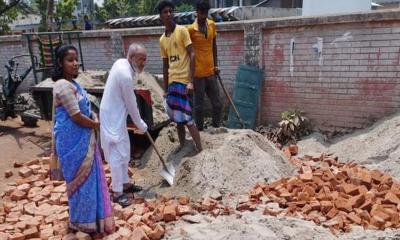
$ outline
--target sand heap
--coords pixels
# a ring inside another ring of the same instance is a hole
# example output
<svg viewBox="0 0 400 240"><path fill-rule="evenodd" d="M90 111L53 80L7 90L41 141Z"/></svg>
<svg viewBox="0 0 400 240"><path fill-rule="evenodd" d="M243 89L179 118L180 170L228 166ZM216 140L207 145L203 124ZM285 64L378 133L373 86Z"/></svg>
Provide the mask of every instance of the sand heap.
<svg viewBox="0 0 400 240"><path fill-rule="evenodd" d="M135 82L134 83L135 89L149 89L151 93L153 114L153 125L156 126L163 123L168 121L169 119L165 111L163 104L164 99L163 96L164 92L162 86L161 88L160 82L156 79L154 75L151 74L146 72L142 72L142 73L138 75Z"/></svg>
<svg viewBox="0 0 400 240"><path fill-rule="evenodd" d="M312 155L316 153L327 152L333 153L345 162L353 161L359 164L362 164L371 168L379 169L389 173L396 178L400 178L400 133L400 113L378 122L369 128L357 131L353 133L333 140L331 144L324 143L324 138L319 134L315 134L309 138L299 142L298 144L302 154L307 154Z"/></svg>
<svg viewBox="0 0 400 240"><path fill-rule="evenodd" d="M243 193L248 191L256 182L262 181L276 179L286 175L290 175L293 169L288 162L284 158L279 150L275 148L272 144L261 135L251 130L241 130L213 129L208 132L202 132L201 136L204 149L200 154L195 155L195 149L191 140L188 140L184 149L178 153L173 153L179 144L174 127L172 125L162 130L156 142L157 146L168 161L175 164L177 172L175 179L175 184L171 187L167 187L158 174L161 169L161 165L158 158L153 149L149 149L144 156L142 169L135 173L144 178L140 184L148 188L148 192L159 193L166 193L174 195L187 195L192 198L199 199L205 195L233 193Z"/></svg>

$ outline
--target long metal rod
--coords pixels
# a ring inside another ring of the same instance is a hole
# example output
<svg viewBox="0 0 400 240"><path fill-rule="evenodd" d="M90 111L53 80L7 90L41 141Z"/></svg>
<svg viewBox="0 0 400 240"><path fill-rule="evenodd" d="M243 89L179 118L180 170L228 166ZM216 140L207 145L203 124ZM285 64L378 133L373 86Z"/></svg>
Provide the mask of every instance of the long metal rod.
<svg viewBox="0 0 400 240"><path fill-rule="evenodd" d="M31 39L31 35L26 35L28 43L28 48L31 60L31 61L33 68L33 73L34 77L35 85L38 84L37 73L35 64L33 54L32 48L31 43L32 45Z"/></svg>

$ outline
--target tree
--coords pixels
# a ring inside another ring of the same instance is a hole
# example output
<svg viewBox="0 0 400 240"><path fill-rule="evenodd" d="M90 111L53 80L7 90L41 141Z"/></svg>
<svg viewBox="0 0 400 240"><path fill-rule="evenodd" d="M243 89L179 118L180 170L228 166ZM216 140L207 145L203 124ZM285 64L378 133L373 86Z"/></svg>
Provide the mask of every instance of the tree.
<svg viewBox="0 0 400 240"><path fill-rule="evenodd" d="M34 0L34 4L33 5L36 13L38 13L41 17L41 26L39 27L39 31L48 31L48 20L47 22L48 11L47 6L48 8L47 0Z"/></svg>
<svg viewBox="0 0 400 240"><path fill-rule="evenodd" d="M157 14L157 12L156 8L159 1L160 0L139 0L138 3L138 10L140 15L150 15Z"/></svg>
<svg viewBox="0 0 400 240"><path fill-rule="evenodd" d="M183 12L194 11L194 9L195 9L193 5L189 3L181 3L177 5L176 8L176 12Z"/></svg>
<svg viewBox="0 0 400 240"><path fill-rule="evenodd" d="M56 9L55 12L54 17L58 25L58 28L61 28L61 25L64 24L73 17L73 13L76 5L77 4L77 0L65 0L61 1L58 1L55 8Z"/></svg>
<svg viewBox="0 0 400 240"><path fill-rule="evenodd" d="M47 5L47 14L46 23L49 31L53 31L53 20L54 4L54 0L48 0Z"/></svg>
<svg viewBox="0 0 400 240"><path fill-rule="evenodd" d="M98 21L103 22L113 18L124 17L128 17L126 16L132 15L133 12L135 12L135 1L131 0L105 0L102 8L97 5L95 5L95 17Z"/></svg>
<svg viewBox="0 0 400 240"><path fill-rule="evenodd" d="M31 12L31 8L28 5L28 4L21 0L14 0L8 1L0 0L0 35L8 34L10 31L9 24L13 22L17 18L19 13L26 14Z"/></svg>

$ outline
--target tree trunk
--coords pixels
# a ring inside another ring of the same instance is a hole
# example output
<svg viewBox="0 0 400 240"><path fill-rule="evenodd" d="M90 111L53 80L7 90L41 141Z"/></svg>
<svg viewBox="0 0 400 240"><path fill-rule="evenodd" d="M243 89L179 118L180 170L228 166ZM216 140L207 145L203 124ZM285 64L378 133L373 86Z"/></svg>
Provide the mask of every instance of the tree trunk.
<svg viewBox="0 0 400 240"><path fill-rule="evenodd" d="M54 4L54 0L48 0L47 3L47 19L46 19L48 31L51 32L52 32L54 28L53 27L53 16Z"/></svg>

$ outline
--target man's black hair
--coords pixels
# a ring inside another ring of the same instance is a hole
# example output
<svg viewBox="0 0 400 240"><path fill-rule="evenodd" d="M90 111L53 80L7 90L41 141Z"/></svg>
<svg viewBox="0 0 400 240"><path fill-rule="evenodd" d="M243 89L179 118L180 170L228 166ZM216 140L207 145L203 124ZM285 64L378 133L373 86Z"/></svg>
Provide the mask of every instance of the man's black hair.
<svg viewBox="0 0 400 240"><path fill-rule="evenodd" d="M196 10L203 13L207 13L210 9L211 8L208 0L200 0L197 2L196 9Z"/></svg>
<svg viewBox="0 0 400 240"><path fill-rule="evenodd" d="M160 2L159 3L157 6L157 8L159 12L160 15L162 11L165 7L172 7L170 8L175 9L175 7L174 3L168 0L164 0Z"/></svg>

